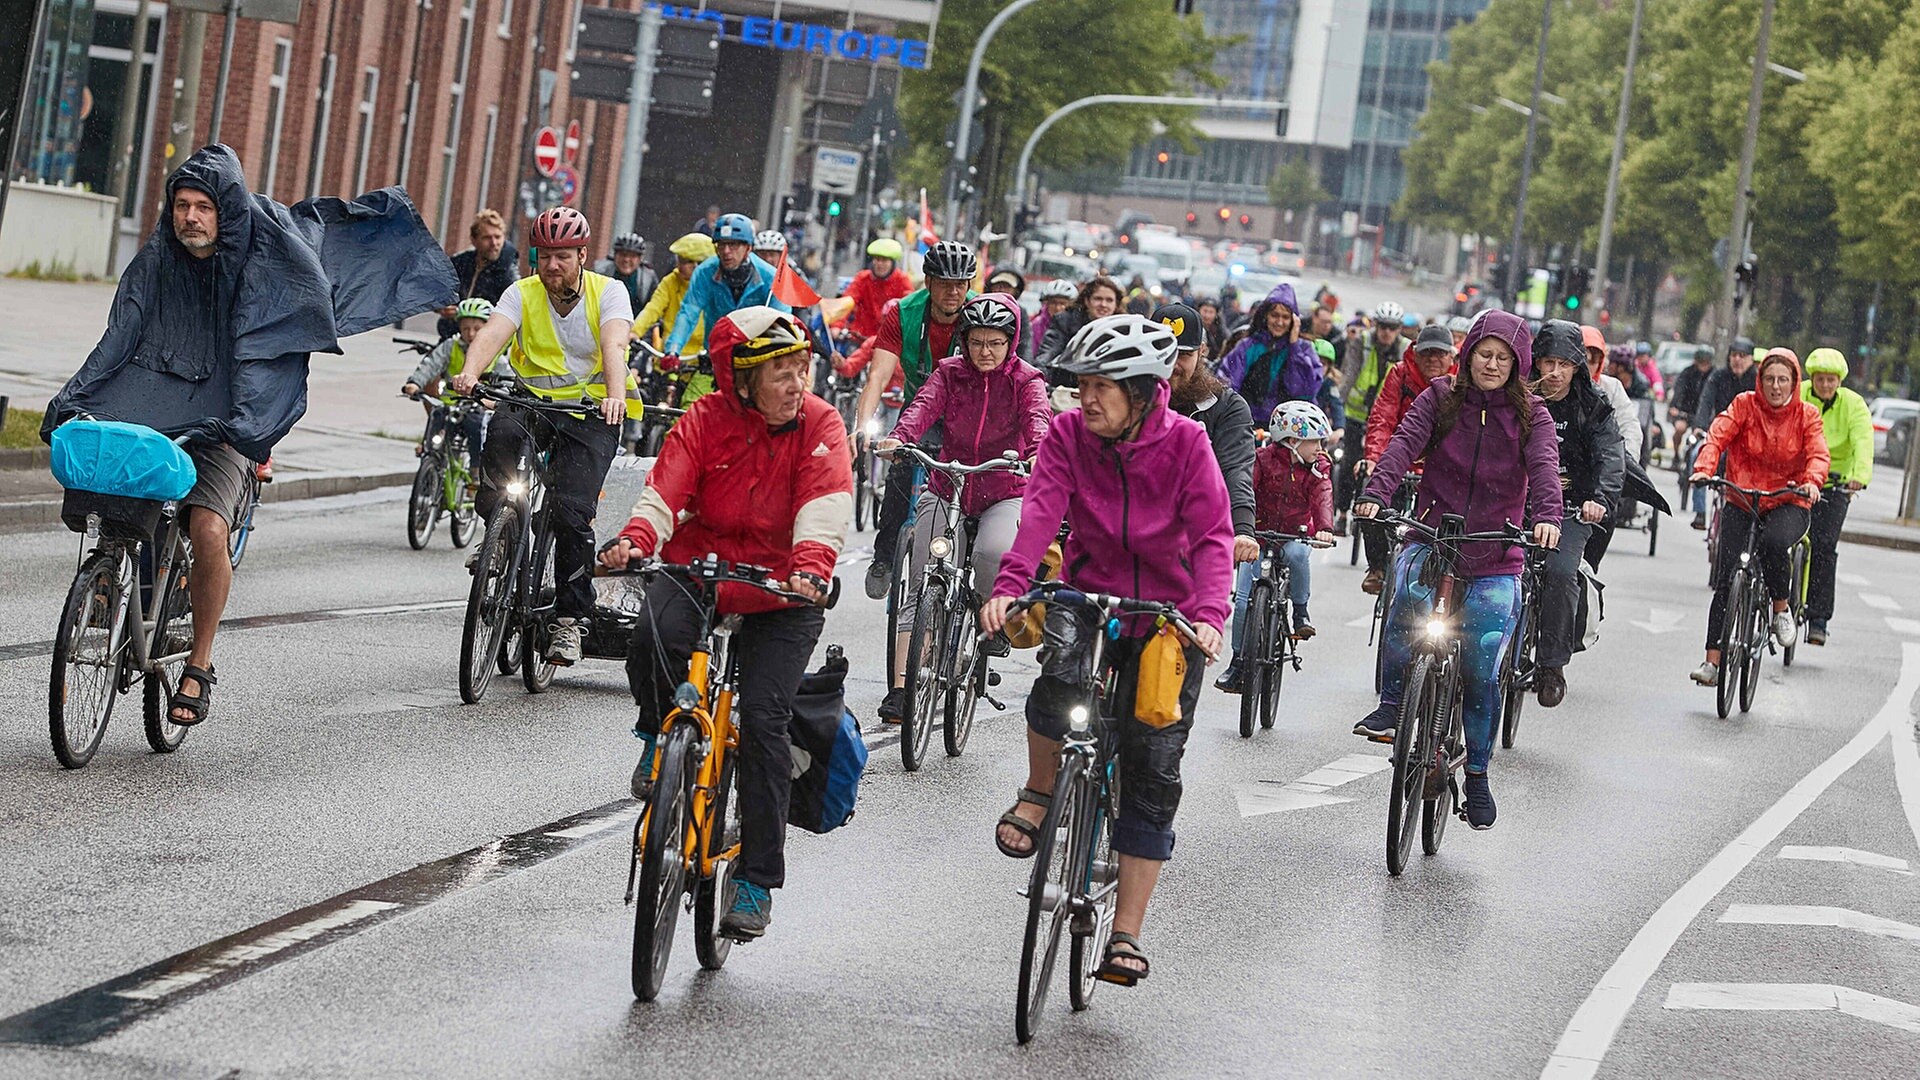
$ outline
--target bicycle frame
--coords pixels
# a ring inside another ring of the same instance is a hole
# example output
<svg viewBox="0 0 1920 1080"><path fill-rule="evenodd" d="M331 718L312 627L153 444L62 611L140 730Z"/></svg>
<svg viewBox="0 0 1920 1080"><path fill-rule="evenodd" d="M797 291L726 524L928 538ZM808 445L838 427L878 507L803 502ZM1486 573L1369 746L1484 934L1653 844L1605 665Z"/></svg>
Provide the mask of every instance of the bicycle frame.
<svg viewBox="0 0 1920 1080"><path fill-rule="evenodd" d="M111 618L117 636L109 639L106 656L119 656L123 642L130 649L133 669L148 676L160 672L165 664L188 657L186 652L156 656L167 621L164 615L186 568L176 566L181 560L191 564L191 547L178 516L184 509L176 505L169 511L151 546L144 540L102 537L99 515L88 516L86 536L101 541L88 554L111 553L117 558L118 609ZM156 561L151 579L152 617L141 595L140 558L143 550L154 550ZM121 691L128 689L123 677Z"/></svg>

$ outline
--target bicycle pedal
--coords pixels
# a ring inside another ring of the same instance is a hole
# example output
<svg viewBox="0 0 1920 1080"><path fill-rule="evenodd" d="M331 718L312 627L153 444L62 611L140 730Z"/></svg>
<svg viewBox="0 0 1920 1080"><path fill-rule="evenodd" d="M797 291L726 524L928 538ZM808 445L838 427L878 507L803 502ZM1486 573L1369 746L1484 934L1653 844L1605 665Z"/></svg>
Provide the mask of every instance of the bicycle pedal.
<svg viewBox="0 0 1920 1080"><path fill-rule="evenodd" d="M989 703L996 712L1001 712L1006 711L1007 707L1005 704L990 694L986 693L981 693L981 698Z"/></svg>
<svg viewBox="0 0 1920 1080"><path fill-rule="evenodd" d="M990 687L1001 685L1002 678L1000 673L995 671L990 670L987 674L986 684Z"/></svg>

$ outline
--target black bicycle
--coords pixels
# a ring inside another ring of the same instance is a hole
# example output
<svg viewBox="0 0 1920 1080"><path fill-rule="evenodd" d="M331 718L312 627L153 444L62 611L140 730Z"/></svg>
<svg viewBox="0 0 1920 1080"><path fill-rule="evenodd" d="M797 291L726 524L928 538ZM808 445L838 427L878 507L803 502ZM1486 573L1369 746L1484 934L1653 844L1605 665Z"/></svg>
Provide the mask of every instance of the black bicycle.
<svg viewBox="0 0 1920 1080"><path fill-rule="evenodd" d="M1716 707L1719 718L1726 719L1732 711L1737 673L1739 712L1749 712L1757 694L1761 663L1766 653L1776 648L1769 631L1773 610L1759 566L1758 542L1761 524L1756 513L1754 524L1747 531L1746 545L1731 568L1720 647L1722 665L1716 685ZM1761 499L1796 493L1797 489L1791 486L1768 491L1743 488L1720 477L1710 477L1701 482L1721 492L1745 496L1756 510ZM1800 585L1804 578L1803 563L1795 565L1790 592L1803 595ZM1793 642L1797 644L1800 626L1797 614ZM1804 535L1795 545L1796 552L1807 542Z"/></svg>
<svg viewBox="0 0 1920 1080"><path fill-rule="evenodd" d="M1299 535L1257 530L1254 535L1262 548L1246 609L1247 628L1240 657L1244 678L1240 700L1240 737L1251 738L1256 724L1265 731L1274 727L1279 695L1286 671L1301 669L1297 638L1293 635L1294 611L1291 596L1291 572L1278 550L1292 541L1317 549L1333 548L1334 542L1314 540L1303 531Z"/></svg>
<svg viewBox="0 0 1920 1080"><path fill-rule="evenodd" d="M1514 747L1526 697L1536 688L1539 623L1539 578L1546 558L1543 549L1530 548L1526 551L1521 577L1521 604L1500 672L1501 704L1501 747L1506 750Z"/></svg>
<svg viewBox="0 0 1920 1080"><path fill-rule="evenodd" d="M1385 624L1391 600L1398 586L1395 576L1396 545L1389 542L1387 556L1382 568L1383 576L1380 590L1374 598L1368 642L1375 652L1374 690L1377 695L1384 686ZM1411 514L1422 473L1409 471L1403 474L1395 493L1392 509L1394 515L1404 517ZM1390 540L1397 539L1382 515L1372 519L1355 518L1353 527L1357 536L1362 527L1387 529Z"/></svg>
<svg viewBox="0 0 1920 1080"><path fill-rule="evenodd" d="M639 358L633 365L642 403L641 409L627 419L636 435L629 442L629 452L639 457L654 457L658 455L667 433L684 413L685 395L688 383L697 375L712 373L711 360L704 351L690 357L672 357L641 339L634 339L630 344L630 356Z"/></svg>

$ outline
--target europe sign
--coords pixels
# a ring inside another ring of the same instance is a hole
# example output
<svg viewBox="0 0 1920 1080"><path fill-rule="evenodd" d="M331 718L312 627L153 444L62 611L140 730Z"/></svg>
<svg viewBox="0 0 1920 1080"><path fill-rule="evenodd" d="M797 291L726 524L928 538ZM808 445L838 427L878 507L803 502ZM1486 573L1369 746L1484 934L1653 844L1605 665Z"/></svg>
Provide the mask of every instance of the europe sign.
<svg viewBox="0 0 1920 1080"><path fill-rule="evenodd" d="M928 67L930 47L925 40L899 38L888 35L759 16L741 16L737 26L729 26L727 16L719 11L665 3L649 4L659 10L664 18L685 22L710 23L722 36L747 45L790 51L802 51L843 60L877 63L893 61L905 68L923 70Z"/></svg>

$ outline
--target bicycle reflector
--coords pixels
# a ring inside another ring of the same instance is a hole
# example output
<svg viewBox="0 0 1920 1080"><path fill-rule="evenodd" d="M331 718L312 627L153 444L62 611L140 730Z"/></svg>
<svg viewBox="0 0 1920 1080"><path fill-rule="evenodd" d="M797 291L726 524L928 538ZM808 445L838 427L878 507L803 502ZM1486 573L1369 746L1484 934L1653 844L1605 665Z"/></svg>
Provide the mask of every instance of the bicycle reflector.
<svg viewBox="0 0 1920 1080"><path fill-rule="evenodd" d="M685 711L696 710L700 703L699 691L689 682L683 681L675 691L674 700L676 707Z"/></svg>

